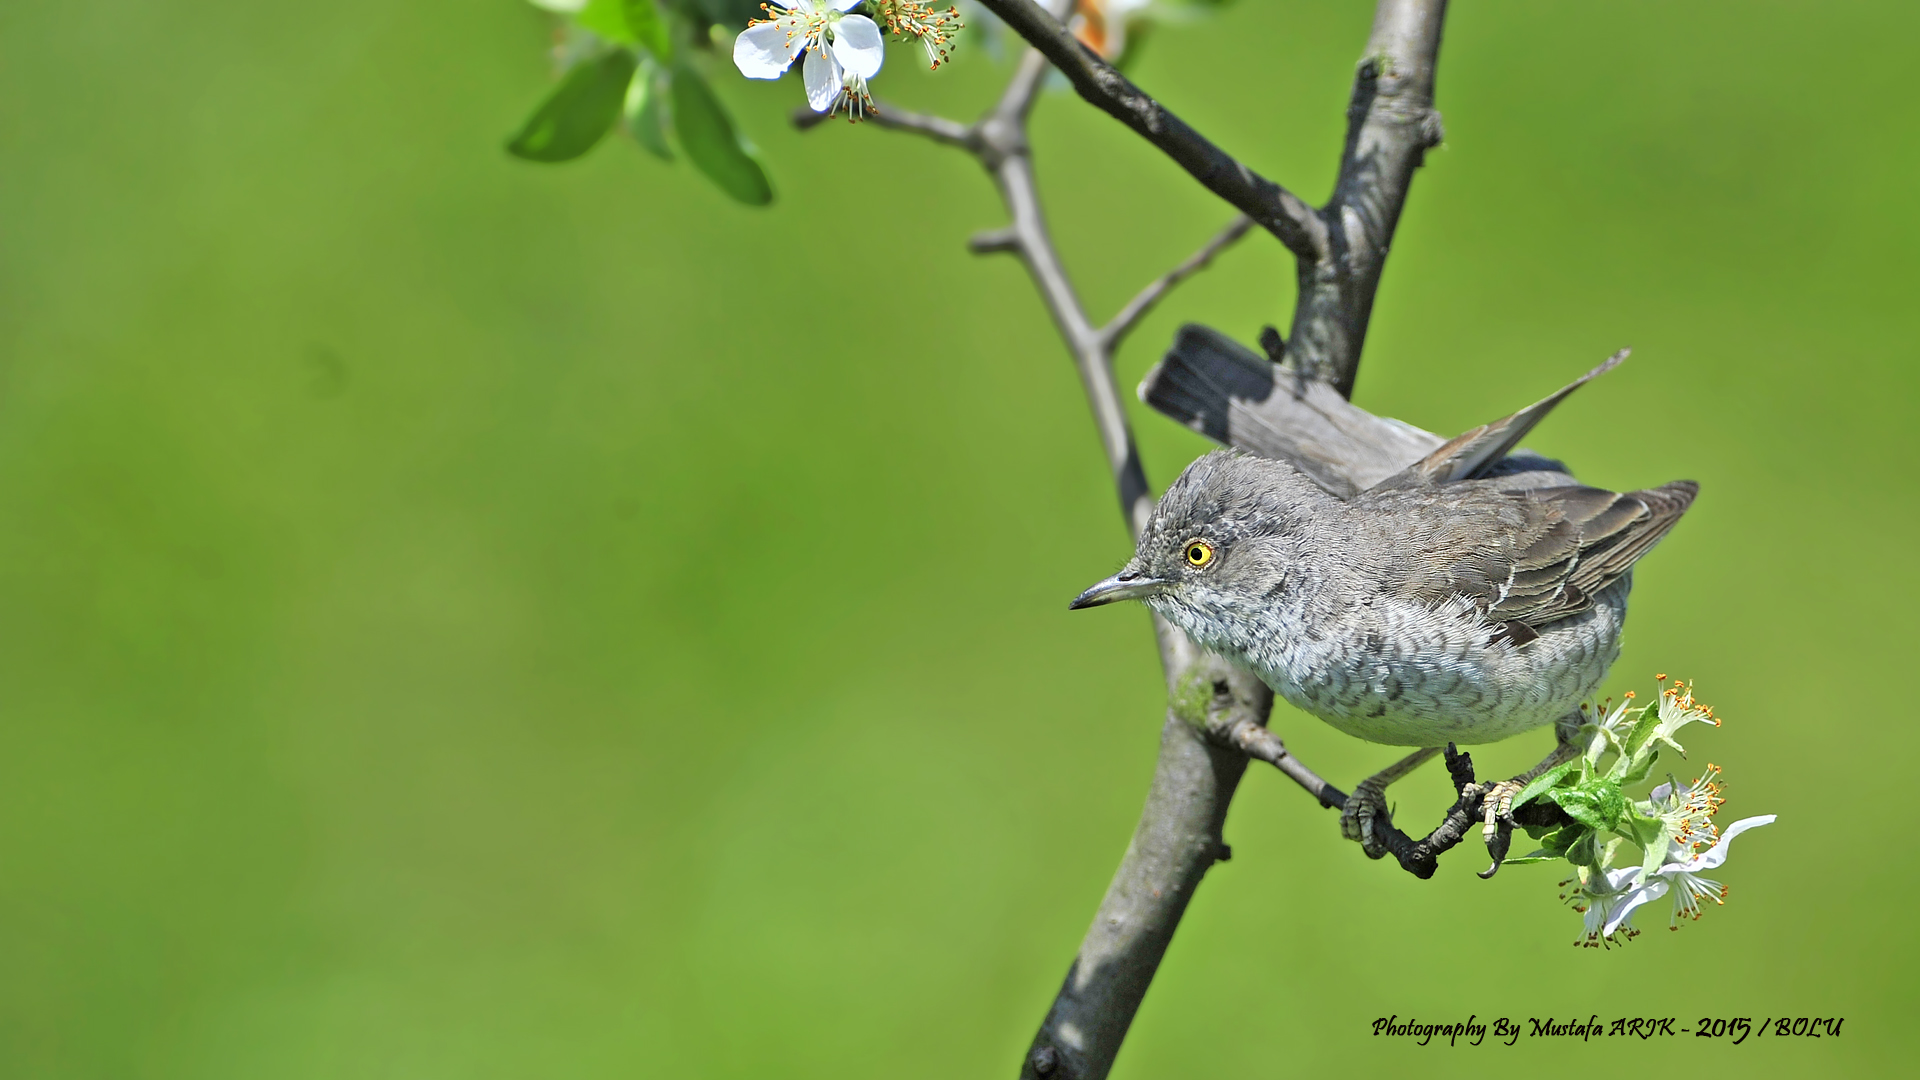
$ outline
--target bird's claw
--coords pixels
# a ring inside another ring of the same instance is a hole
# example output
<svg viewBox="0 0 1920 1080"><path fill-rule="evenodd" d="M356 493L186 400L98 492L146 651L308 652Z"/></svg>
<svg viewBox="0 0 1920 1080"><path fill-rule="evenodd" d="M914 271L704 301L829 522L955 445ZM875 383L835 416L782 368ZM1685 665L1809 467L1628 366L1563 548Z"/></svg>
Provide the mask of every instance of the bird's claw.
<svg viewBox="0 0 1920 1080"><path fill-rule="evenodd" d="M1368 858L1379 859L1388 852L1375 835L1375 821L1391 822L1391 812L1385 801L1384 794L1385 784L1370 779L1359 784L1347 800L1341 815L1341 831L1344 838L1360 843Z"/></svg>
<svg viewBox="0 0 1920 1080"><path fill-rule="evenodd" d="M1482 796L1483 815L1483 839L1492 858L1492 864L1478 876L1488 880L1494 876L1507 854L1511 843L1511 831L1515 824L1511 814L1513 800L1526 784L1525 779L1515 778L1490 785Z"/></svg>
<svg viewBox="0 0 1920 1080"><path fill-rule="evenodd" d="M1518 778L1494 783L1483 796L1483 838L1491 845L1494 841L1497 833L1503 825L1509 829L1513 826L1511 811L1514 798L1525 788L1527 781Z"/></svg>

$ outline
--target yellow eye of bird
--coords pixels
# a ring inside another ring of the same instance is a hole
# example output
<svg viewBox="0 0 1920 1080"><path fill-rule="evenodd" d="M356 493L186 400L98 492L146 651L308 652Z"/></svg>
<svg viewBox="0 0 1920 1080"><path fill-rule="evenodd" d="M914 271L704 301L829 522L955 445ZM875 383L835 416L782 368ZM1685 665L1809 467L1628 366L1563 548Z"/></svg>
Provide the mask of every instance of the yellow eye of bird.
<svg viewBox="0 0 1920 1080"><path fill-rule="evenodd" d="M1196 540L1190 542L1185 548L1184 553L1187 563L1196 568L1203 567L1211 561L1214 555L1214 548L1209 544L1203 541Z"/></svg>

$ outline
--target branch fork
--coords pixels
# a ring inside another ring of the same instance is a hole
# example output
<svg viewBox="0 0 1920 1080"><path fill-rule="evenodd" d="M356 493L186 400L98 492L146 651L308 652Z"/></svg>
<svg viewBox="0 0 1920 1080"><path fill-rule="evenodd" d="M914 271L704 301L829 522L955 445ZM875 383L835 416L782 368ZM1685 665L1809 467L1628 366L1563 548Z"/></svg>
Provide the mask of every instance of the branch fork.
<svg viewBox="0 0 1920 1080"><path fill-rule="evenodd" d="M869 122L967 151L992 175L1009 212L1010 224L971 237L971 252L1019 254L1068 347L1082 382L1125 518L1135 537L1144 529L1154 506L1111 366L1115 350L1159 301L1258 225L1296 256L1299 293L1289 339L1263 334L1270 354L1284 349L1301 378L1319 379L1350 398L1375 292L1414 170L1442 135L1431 92L1446 0L1382 0L1356 76L1338 180L1328 204L1317 209L1230 156L1080 43L1062 23L1072 0L979 0L1030 44L995 107L971 124L879 104ZM1138 827L1065 980L1022 1063L1021 1077L1084 1080L1106 1076L1194 889L1210 867L1231 855L1220 829L1249 759L1270 763L1325 807L1345 809L1350 797L1313 772L1267 726L1274 695L1256 676L1200 649L1157 616L1153 627L1170 694L1159 758ZM1026 123L1049 68L1060 70L1081 96L1141 135L1239 213L1192 256L1152 281L1103 326L1092 324L1049 235L1034 178ZM1403 868L1423 878L1481 817L1484 789L1474 781L1470 756L1450 750L1448 760L1459 796L1439 828L1417 842L1398 830L1379 806L1373 833ZM824 117L804 109L793 116L796 127L814 128Z"/></svg>

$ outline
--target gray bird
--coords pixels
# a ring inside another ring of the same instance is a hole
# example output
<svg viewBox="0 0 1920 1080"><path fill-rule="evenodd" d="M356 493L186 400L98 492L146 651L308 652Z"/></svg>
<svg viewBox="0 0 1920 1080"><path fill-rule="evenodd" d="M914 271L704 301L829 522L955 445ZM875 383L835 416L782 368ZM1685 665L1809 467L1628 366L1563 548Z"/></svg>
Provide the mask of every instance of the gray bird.
<svg viewBox="0 0 1920 1080"><path fill-rule="evenodd" d="M1533 775L1568 756L1568 738L1579 725L1579 704L1596 691L1618 654L1633 564L1671 529L1698 493L1692 480L1624 494L1577 485L1554 464L1506 455L1559 400L1624 359L1624 352L1557 393L1525 410L1452 439L1406 468L1357 493L1344 493L1285 462L1222 449L1194 461L1162 496L1129 564L1072 600L1074 610L1137 598L1202 646L1249 668L1289 703L1358 738L1423 749L1361 785L1343 820L1343 831L1371 847L1371 809L1386 785L1429 758L1448 742L1478 745L1560 721L1561 746ZM1518 779L1501 786L1504 800L1519 789Z"/></svg>

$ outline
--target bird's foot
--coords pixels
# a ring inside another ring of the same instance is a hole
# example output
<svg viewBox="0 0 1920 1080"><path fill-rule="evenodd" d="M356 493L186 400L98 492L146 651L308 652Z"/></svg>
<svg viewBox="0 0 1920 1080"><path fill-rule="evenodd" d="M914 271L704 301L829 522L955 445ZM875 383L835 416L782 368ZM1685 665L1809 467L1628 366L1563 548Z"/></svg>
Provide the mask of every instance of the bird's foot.
<svg viewBox="0 0 1920 1080"><path fill-rule="evenodd" d="M1483 839L1491 846L1501 826L1512 828L1511 810L1514 798L1525 788L1531 777L1521 777L1498 782L1489 786L1482 797L1483 813Z"/></svg>
<svg viewBox="0 0 1920 1080"><path fill-rule="evenodd" d="M1340 826L1344 838L1360 843L1368 858L1379 859L1387 853L1375 835L1375 822L1381 820L1391 825L1392 813L1385 800L1384 791L1389 781L1377 776L1361 782L1349 796L1342 811Z"/></svg>
<svg viewBox="0 0 1920 1080"><path fill-rule="evenodd" d="M1441 752L1439 748L1425 748L1417 751L1361 782L1349 797L1342 812L1341 825L1342 835L1361 844L1364 852L1371 858L1379 859L1387 853L1387 847L1376 834L1376 822L1391 825L1392 815L1384 797L1385 788Z"/></svg>
<svg viewBox="0 0 1920 1080"><path fill-rule="evenodd" d="M1579 756L1578 735L1583 718L1579 712L1573 712L1556 724L1556 748L1535 767L1517 777L1490 785L1483 794L1483 837L1494 862L1479 876L1490 879L1497 871L1508 851L1512 829L1517 825L1512 816L1513 802L1529 783L1558 766Z"/></svg>
<svg viewBox="0 0 1920 1080"><path fill-rule="evenodd" d="M1513 800L1531 779L1525 776L1489 785L1480 795L1483 809L1483 838L1492 861L1487 869L1478 874L1483 879L1489 879L1495 875L1508 853L1511 842L1511 832L1515 825L1510 813Z"/></svg>

